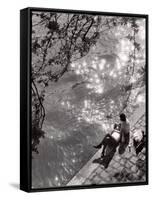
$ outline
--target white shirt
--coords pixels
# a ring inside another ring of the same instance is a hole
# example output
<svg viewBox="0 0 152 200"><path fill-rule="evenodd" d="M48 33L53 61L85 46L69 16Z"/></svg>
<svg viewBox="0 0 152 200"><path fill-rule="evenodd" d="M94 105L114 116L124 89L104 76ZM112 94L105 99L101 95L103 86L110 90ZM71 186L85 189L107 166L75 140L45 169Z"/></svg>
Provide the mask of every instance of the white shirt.
<svg viewBox="0 0 152 200"><path fill-rule="evenodd" d="M139 129L135 131L132 135L132 139L130 141L129 147L130 145L130 147L133 146L133 140L138 141L136 142L140 142L142 140L143 136L141 129Z"/></svg>
<svg viewBox="0 0 152 200"><path fill-rule="evenodd" d="M120 131L116 130L114 130L111 135L118 143L120 139Z"/></svg>
<svg viewBox="0 0 152 200"><path fill-rule="evenodd" d="M139 129L133 133L133 139L136 141L140 142L142 140L143 136L142 131Z"/></svg>

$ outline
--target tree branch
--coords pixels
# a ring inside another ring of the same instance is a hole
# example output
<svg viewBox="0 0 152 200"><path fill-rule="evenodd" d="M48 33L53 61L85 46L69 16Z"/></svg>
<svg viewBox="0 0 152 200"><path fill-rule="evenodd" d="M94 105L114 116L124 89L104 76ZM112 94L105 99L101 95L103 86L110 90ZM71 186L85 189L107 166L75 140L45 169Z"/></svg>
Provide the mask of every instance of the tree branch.
<svg viewBox="0 0 152 200"><path fill-rule="evenodd" d="M36 92L37 97L40 105L42 109L43 114L41 115L43 115L42 119L42 123L41 121L40 126L41 129L44 121L45 115L45 110L40 97L38 90L35 83L33 79L32 78L32 83Z"/></svg>

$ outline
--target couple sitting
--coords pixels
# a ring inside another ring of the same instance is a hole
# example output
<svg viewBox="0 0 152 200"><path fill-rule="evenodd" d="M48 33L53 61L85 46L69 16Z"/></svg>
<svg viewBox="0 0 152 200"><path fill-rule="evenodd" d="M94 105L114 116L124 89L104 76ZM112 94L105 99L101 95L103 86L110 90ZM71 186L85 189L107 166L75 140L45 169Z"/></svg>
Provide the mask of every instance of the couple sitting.
<svg viewBox="0 0 152 200"><path fill-rule="evenodd" d="M132 138L132 145L131 144L131 142L129 145L130 138L130 125L127 119L126 120L126 115L122 113L121 115L120 113L120 124L115 124L114 126L114 130L110 133L112 134L108 134L105 136L100 144L96 146L93 147L96 148L102 148L101 158L95 160L92 162L96 163L96 162L101 164L104 165L105 168L107 168L115 153L118 146L118 150L119 154L123 154L125 152L126 148L128 145L131 146L134 146L134 148L137 156L140 153L145 146L146 144L146 136L144 132L140 129L137 130L133 133Z"/></svg>
<svg viewBox="0 0 152 200"><path fill-rule="evenodd" d="M104 165L105 168L107 168L115 153L118 146L119 146L119 154L123 154L125 151L125 150L129 143L130 135L130 125L127 119L125 114L123 113L121 114L120 115L120 124L115 124L114 126L114 130L110 133L112 134L108 134L105 136L100 144L96 146L93 147L96 148L102 148L102 152L100 162L100 164ZM97 161L96 159L95 163ZM99 158L98 161L99 163Z"/></svg>

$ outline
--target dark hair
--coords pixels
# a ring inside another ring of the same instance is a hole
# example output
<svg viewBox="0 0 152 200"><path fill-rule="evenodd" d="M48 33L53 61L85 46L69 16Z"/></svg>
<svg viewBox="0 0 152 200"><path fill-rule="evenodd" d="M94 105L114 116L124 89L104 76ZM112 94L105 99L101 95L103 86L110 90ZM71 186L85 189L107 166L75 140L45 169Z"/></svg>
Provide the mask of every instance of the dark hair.
<svg viewBox="0 0 152 200"><path fill-rule="evenodd" d="M126 121L126 115L123 113L121 113L120 116L120 120L122 121Z"/></svg>
<svg viewBox="0 0 152 200"><path fill-rule="evenodd" d="M120 126L122 125L118 124L115 123L114 125L114 129L120 130Z"/></svg>

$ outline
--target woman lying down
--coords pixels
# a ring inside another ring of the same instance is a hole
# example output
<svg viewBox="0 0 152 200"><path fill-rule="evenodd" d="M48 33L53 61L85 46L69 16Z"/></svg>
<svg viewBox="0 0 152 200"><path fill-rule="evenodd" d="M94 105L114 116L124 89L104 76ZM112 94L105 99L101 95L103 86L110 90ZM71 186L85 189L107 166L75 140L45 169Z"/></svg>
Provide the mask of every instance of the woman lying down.
<svg viewBox="0 0 152 200"><path fill-rule="evenodd" d="M120 141L121 136L120 135L120 124L115 124L114 126L114 130L110 133L112 134L106 134L106 136L105 136L100 144L96 146L93 147L98 149L101 148L102 148L102 151L100 160L98 159L94 161L100 162L100 164L104 165L105 168L107 168L109 164L115 153Z"/></svg>

